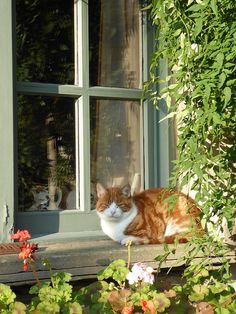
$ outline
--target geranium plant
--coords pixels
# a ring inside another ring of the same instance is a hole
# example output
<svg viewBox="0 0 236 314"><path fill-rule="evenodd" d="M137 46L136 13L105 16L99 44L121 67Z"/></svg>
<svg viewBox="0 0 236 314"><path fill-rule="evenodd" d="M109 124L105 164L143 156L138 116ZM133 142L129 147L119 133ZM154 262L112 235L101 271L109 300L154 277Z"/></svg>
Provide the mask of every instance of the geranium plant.
<svg viewBox="0 0 236 314"><path fill-rule="evenodd" d="M139 262L131 266L131 242L127 242L128 252L127 262L121 258L114 261L97 275L97 281L80 289L75 291L70 283L71 277L70 273L60 272L53 273L50 264L47 260L43 260L43 265L49 267L50 275L50 280L44 281L39 280L35 266L35 245L27 242L31 237L28 231L19 231L11 237L17 240L24 241L19 256L23 261L24 270L28 272L29 268L24 266L28 263L36 276L36 285L32 286L29 292L32 296L31 302L27 305L15 300L16 296L7 285L0 284L0 313L9 314L15 313L20 314L34 313L35 314L80 314L84 313L95 314L146 314L169 313L182 314L186 313L209 314L228 314L236 312L236 294L230 279L231 275L227 267L227 263L223 264L221 269L214 270L208 261L198 262L194 262L193 258L189 261L183 275L185 280L183 284L174 286L161 291L158 285L158 267L156 271L151 267ZM165 259L169 252L168 247L165 247L166 253L164 257ZM159 263L164 260L162 257L158 257Z"/></svg>
<svg viewBox="0 0 236 314"><path fill-rule="evenodd" d="M20 242L22 242L22 244L20 247L21 252L19 253L18 257L23 260L23 268L25 272L29 269L29 265L31 265L32 270L35 276L37 282L40 286L40 282L38 278L37 273L35 270L35 266L34 261L35 261L35 257L34 253L38 250L38 245L29 243L28 240L31 239L31 234L27 231L29 230L18 230L16 233L11 235L11 240L16 240Z"/></svg>

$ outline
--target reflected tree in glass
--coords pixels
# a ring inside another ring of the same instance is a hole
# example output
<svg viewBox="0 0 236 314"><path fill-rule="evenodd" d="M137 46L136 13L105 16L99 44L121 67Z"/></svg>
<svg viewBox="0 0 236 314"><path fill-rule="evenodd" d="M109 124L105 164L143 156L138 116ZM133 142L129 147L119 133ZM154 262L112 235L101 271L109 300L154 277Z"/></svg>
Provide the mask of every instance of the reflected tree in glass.
<svg viewBox="0 0 236 314"><path fill-rule="evenodd" d="M18 113L18 182L19 210L23 211L28 210L68 209L68 207L75 208L75 193L71 194L72 190L75 189L75 141L74 100L69 98L30 96L19 96L17 109ZM68 197L73 198L73 205L68 203Z"/></svg>
<svg viewBox="0 0 236 314"><path fill-rule="evenodd" d="M26 0L16 0L16 31L17 53L17 81L29 81L49 83L69 84L73 84L74 80L74 40L73 9L74 1L70 0L36 0L32 1Z"/></svg>

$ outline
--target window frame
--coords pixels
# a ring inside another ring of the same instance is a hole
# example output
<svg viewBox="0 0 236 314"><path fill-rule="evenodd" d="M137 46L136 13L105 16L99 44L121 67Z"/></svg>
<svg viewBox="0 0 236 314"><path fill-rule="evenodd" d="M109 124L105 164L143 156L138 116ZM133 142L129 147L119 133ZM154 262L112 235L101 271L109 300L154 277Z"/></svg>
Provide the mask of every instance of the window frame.
<svg viewBox="0 0 236 314"><path fill-rule="evenodd" d="M1 0L0 7L1 45L5 48L0 50L0 57L3 61L0 65L0 88L2 101L1 110L4 111L0 115L2 129L0 137L0 145L3 149L0 158L0 214L3 233L0 236L2 242L7 241L14 226L24 229L32 229L35 236L39 236L56 233L70 233L72 237L89 236L100 234L100 226L98 218L95 212L90 210L90 159L89 116L89 101L90 97L121 100L141 100L143 93L142 89L135 89L89 86L89 66L88 53L89 47L88 34L88 2L80 0L75 3L75 23L77 23L77 30L74 43L79 47L77 62L79 70L78 85L49 84L32 82L16 82L15 39L15 0ZM17 152L16 119L16 94L44 96L64 96L78 99L75 114L78 127L76 127L77 147L77 172L80 168L80 207L84 210L52 211L44 213L36 212L24 212L20 213L16 211L17 205ZM170 124L167 120L158 124L159 119L165 115L165 103L162 110L158 112L153 106L144 102L141 107L143 119L143 150L144 188L156 186L167 186L171 168L170 163L172 156L173 147ZM155 44L153 30L147 21L147 14L144 10L143 16L142 43L143 56L142 63L143 81L148 80L148 65L152 52L152 48ZM83 222L79 232L73 232L79 220L74 219L78 214ZM164 63L159 70L162 74L168 68Z"/></svg>

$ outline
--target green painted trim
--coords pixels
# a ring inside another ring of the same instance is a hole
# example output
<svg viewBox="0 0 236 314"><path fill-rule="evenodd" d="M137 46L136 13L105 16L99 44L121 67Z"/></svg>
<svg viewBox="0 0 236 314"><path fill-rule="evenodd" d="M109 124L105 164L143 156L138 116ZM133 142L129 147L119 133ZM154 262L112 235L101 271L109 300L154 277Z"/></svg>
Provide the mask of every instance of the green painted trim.
<svg viewBox="0 0 236 314"><path fill-rule="evenodd" d="M80 209L84 211L90 211L90 201L91 203L90 194L91 196L90 189L91 184L90 179L90 134L89 111L89 97L87 96L79 98L79 115L80 119L79 124L79 177L80 181L79 185L80 189Z"/></svg>
<svg viewBox="0 0 236 314"><path fill-rule="evenodd" d="M88 92L89 88L89 40L88 17L88 4L82 0L77 3L78 21L77 29L78 33L78 73L79 71L78 79L78 83L83 87L84 91L83 96L79 99L78 104L78 118L79 122L78 129L79 157L79 182L80 204L80 209L84 211L90 211L90 193L90 147L90 133L89 102L90 100Z"/></svg>
<svg viewBox="0 0 236 314"><path fill-rule="evenodd" d="M127 89L123 88L105 87L90 87L88 91L89 95L92 97L108 98L125 99L129 100L130 99L141 99L143 91L138 89Z"/></svg>
<svg viewBox="0 0 236 314"><path fill-rule="evenodd" d="M9 242L9 235L14 223L14 213L16 194L14 184L16 176L16 157L14 156L15 148L15 129L16 131L15 122L15 110L14 105L15 101L14 88L14 75L13 40L13 9L14 1L8 0L0 0L0 42L1 46L0 53L0 101L1 105L0 124L0 145L1 149L0 160L0 235L0 242Z"/></svg>
<svg viewBox="0 0 236 314"><path fill-rule="evenodd" d="M16 89L17 87L17 92L20 94L33 95L33 94L37 95L58 96L58 95L63 96L80 97L83 93L83 89L82 88L75 85L70 85L50 84L31 82L17 82Z"/></svg>
<svg viewBox="0 0 236 314"><path fill-rule="evenodd" d="M95 231L100 229L97 216L90 209L90 141L89 118L90 97L108 99L141 100L143 91L140 89L130 89L122 88L89 86L89 58L88 51L89 47L88 38L88 4L84 1L80 0L75 3L75 25L77 25L77 30L75 33L75 43L78 48L77 57L75 63L78 69L76 74L75 85L48 84L32 82L17 82L17 93L27 94L57 96L65 96L79 99L75 104L76 108L75 112L77 125L76 130L76 153L79 158L77 162L77 181L80 187L79 195L76 196L80 201L79 206L80 210L44 212L45 213L38 212L34 213L28 212L16 214L16 225L20 227L30 229L35 227L34 234L70 232L72 231L83 232L89 231L88 229ZM169 148L169 129L168 122L158 124L158 119L165 114L165 106L163 103L163 111L157 112L156 108L150 104L144 103L142 108L143 112L144 161L144 187L148 188L153 186L166 185L169 178L169 160L171 154ZM143 81L147 80L149 75L148 66L152 54L155 41L153 29L150 24L146 19L146 11L142 14L144 18L143 31ZM162 72L167 70L167 64L163 65L160 69Z"/></svg>
<svg viewBox="0 0 236 314"><path fill-rule="evenodd" d="M110 87L93 87L87 88L81 87L74 85L47 84L43 83L29 82L17 82L17 92L21 94L34 95L32 94L38 95L63 96L74 97L78 97L86 95L93 97L107 98L126 99L140 99L142 95L142 90L136 89L130 89Z"/></svg>
<svg viewBox="0 0 236 314"><path fill-rule="evenodd" d="M158 178L158 186L169 187L170 167L170 123L169 119L163 120L165 121L160 122L167 114L167 109L165 101L161 100L159 104L159 108L157 116L158 131L157 140L157 149L158 151L157 156ZM158 74L161 79L167 76L168 70L168 65L167 60L160 60L160 65L158 70ZM168 83L162 83L157 86L159 91L168 85Z"/></svg>
<svg viewBox="0 0 236 314"><path fill-rule="evenodd" d="M158 155L158 127L157 116L158 114L156 108L148 100L143 103L144 125L144 162L145 184L145 189L155 187L159 185L158 178L158 169L157 165ZM143 65L144 81L147 81L149 78L149 67L153 52L155 42L154 31L148 18L148 12L143 12L147 14L143 18L144 25L143 26Z"/></svg>
<svg viewBox="0 0 236 314"><path fill-rule="evenodd" d="M33 236L39 234L45 234L67 232L81 232L96 231L101 230L99 218L95 211L87 212L83 212L76 210L68 210L66 211L48 211L43 213L41 212L31 212L17 213L15 218L16 220L16 225L23 229L28 229Z"/></svg>

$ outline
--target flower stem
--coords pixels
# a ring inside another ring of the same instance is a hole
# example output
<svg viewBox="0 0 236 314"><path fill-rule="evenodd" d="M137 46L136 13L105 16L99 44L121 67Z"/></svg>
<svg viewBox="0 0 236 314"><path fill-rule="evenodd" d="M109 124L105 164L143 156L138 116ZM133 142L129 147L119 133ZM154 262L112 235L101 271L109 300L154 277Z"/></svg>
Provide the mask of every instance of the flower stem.
<svg viewBox="0 0 236 314"><path fill-rule="evenodd" d="M131 261L131 248L132 242L130 239L128 242L127 240L127 244L126 242L128 256L127 257L127 268L130 269Z"/></svg>
<svg viewBox="0 0 236 314"><path fill-rule="evenodd" d="M36 282L39 288L42 286L38 276L38 274L35 267L35 263L31 261L30 260L30 265L33 273L36 280Z"/></svg>

